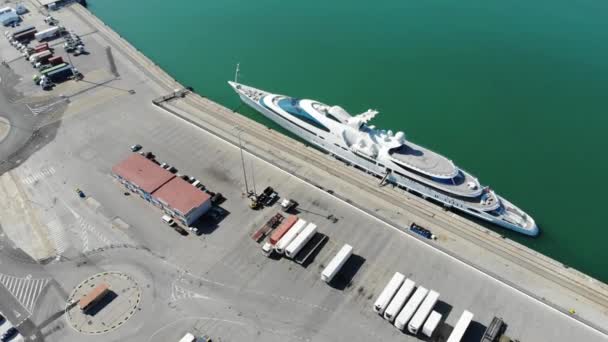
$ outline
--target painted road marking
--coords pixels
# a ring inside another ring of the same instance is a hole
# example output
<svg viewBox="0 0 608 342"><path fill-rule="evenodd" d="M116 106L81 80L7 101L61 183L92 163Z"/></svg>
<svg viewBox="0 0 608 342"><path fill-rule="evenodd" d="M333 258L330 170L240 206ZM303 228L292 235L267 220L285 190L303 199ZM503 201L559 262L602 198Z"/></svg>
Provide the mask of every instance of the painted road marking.
<svg viewBox="0 0 608 342"><path fill-rule="evenodd" d="M83 231L91 233L103 243L106 245L112 245L112 242L106 237L98 230L92 225L85 221L83 217L78 217L78 222ZM87 238L86 246L88 250L88 240Z"/></svg>
<svg viewBox="0 0 608 342"><path fill-rule="evenodd" d="M47 224L47 229L49 238L53 243L55 247L56 253L58 256L63 254L69 246L70 242L65 230L61 224L58 220L53 220Z"/></svg>
<svg viewBox="0 0 608 342"><path fill-rule="evenodd" d="M210 299L210 297L205 296L195 292L187 289L178 285L174 282L172 288L171 299L172 301L176 301L184 299Z"/></svg>
<svg viewBox="0 0 608 342"><path fill-rule="evenodd" d="M4 274L0 274L0 282L17 300L29 314L32 314L34 308L37 300L49 281L49 278L41 278L37 279L33 278L29 275L26 277L16 277Z"/></svg>
<svg viewBox="0 0 608 342"><path fill-rule="evenodd" d="M22 183L29 185L33 184L42 179L48 177L52 176L57 171L52 167L48 167L50 168L43 168L38 172L27 177L21 179Z"/></svg>

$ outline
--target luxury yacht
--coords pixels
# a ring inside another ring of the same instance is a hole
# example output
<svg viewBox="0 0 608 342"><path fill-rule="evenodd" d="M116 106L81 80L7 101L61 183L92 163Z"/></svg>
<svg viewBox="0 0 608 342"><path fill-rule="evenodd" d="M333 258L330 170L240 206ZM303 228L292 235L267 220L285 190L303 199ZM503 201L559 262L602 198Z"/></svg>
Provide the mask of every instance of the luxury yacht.
<svg viewBox="0 0 608 342"><path fill-rule="evenodd" d="M228 82L245 103L289 131L342 161L354 165L387 181L423 197L508 229L531 236L538 236L539 230L533 218L486 186L482 186L476 177L458 167L449 159L433 151L407 140L404 133L377 129L368 123L379 113L373 109L357 115L351 115L339 106L330 106L314 100L302 99L271 93L235 82Z"/></svg>

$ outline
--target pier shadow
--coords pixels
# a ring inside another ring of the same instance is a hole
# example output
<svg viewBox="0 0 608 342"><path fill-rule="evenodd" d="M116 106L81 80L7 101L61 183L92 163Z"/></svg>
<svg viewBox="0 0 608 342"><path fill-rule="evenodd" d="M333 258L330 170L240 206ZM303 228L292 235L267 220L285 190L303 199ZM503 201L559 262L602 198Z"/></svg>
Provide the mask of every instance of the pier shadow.
<svg viewBox="0 0 608 342"><path fill-rule="evenodd" d="M451 312L453 308L451 305L439 299L433 309L435 311L436 311L442 315L441 322L445 321L445 320L449 315Z"/></svg>
<svg viewBox="0 0 608 342"><path fill-rule="evenodd" d="M114 291L110 290L104 297L87 310L85 311L86 315L93 316L94 316L98 313L104 308L111 303L114 299L118 297L118 296Z"/></svg>
<svg viewBox="0 0 608 342"><path fill-rule="evenodd" d="M361 256L356 254L352 254L342 268L329 284L332 288L343 291L347 288L351 287L353 278L358 272L365 262L367 260Z"/></svg>
<svg viewBox="0 0 608 342"><path fill-rule="evenodd" d="M484 334L487 328L486 326L476 321L471 321L471 322L464 335L462 339L463 342L476 342L480 341Z"/></svg>
<svg viewBox="0 0 608 342"><path fill-rule="evenodd" d="M316 257L319 253L322 250L329 240L329 237L322 233L317 232L313 238L309 242L309 244L313 244L315 239L319 239L320 243L316 247L302 264L301 263L302 267L306 268L314 261ZM306 251L301 251L301 253L306 253Z"/></svg>

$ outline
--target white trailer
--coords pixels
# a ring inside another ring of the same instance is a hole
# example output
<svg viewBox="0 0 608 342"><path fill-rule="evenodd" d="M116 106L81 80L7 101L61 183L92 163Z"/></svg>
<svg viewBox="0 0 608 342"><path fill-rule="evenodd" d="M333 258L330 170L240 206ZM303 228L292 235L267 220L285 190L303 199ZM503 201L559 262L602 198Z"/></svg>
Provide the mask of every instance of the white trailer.
<svg viewBox="0 0 608 342"><path fill-rule="evenodd" d="M465 310L454 327L447 341L448 342L459 342L462 338L471 321L472 321L473 315L470 311Z"/></svg>
<svg viewBox="0 0 608 342"><path fill-rule="evenodd" d="M329 283L340 270L345 263L352 254L352 246L345 244L340 250L328 264L322 272L321 274L321 278L324 282Z"/></svg>
<svg viewBox="0 0 608 342"><path fill-rule="evenodd" d="M179 341L180 342L196 342L197 338L194 335L190 333L186 333Z"/></svg>
<svg viewBox="0 0 608 342"><path fill-rule="evenodd" d="M439 293L435 291L431 290L427 295L422 303L412 318L408 325L408 331L413 334L417 334L419 330L427 318L437 302L439 297Z"/></svg>
<svg viewBox="0 0 608 342"><path fill-rule="evenodd" d="M35 35L35 39L39 40L37 41L42 41L46 39L51 38L55 36L59 33L60 27L56 26L55 26L45 30L37 32Z"/></svg>
<svg viewBox="0 0 608 342"><path fill-rule="evenodd" d="M275 251L280 254L284 253L285 249L295 238L306 226L307 222L299 218L298 220L277 243L275 247Z"/></svg>
<svg viewBox="0 0 608 342"><path fill-rule="evenodd" d="M398 272L396 272L381 293L374 304L373 310L380 315L382 315L392 299L403 283L405 279L404 275Z"/></svg>
<svg viewBox="0 0 608 342"><path fill-rule="evenodd" d="M403 330L405 326L411 318L426 296L428 291L425 287L419 286L416 291L409 300L396 318L394 324L399 330Z"/></svg>
<svg viewBox="0 0 608 342"><path fill-rule="evenodd" d="M436 311L432 311L422 328L422 333L428 337L430 338L437 327L442 317L442 315Z"/></svg>
<svg viewBox="0 0 608 342"><path fill-rule="evenodd" d="M386 309L384 313L384 318L392 324L399 313L405 304L410 295L413 293L415 286L415 282L407 278Z"/></svg>
<svg viewBox="0 0 608 342"><path fill-rule="evenodd" d="M315 234L317 229L317 225L313 223L309 223L294 239L285 249L285 254L288 258L292 258L296 256L299 251L306 245Z"/></svg>

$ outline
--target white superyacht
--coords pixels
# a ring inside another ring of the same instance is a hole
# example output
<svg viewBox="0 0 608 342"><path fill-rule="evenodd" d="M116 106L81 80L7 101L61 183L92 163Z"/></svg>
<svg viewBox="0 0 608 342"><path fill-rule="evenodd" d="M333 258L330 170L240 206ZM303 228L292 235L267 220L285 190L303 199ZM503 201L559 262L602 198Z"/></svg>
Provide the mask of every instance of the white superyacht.
<svg viewBox="0 0 608 342"><path fill-rule="evenodd" d="M357 166L405 189L468 214L526 235L538 236L539 230L532 217L485 186L481 185L476 177L459 168L450 160L428 149L406 140L404 133L381 130L367 124L379 113L374 110L369 110L361 114L352 116L339 106L330 106L314 100L302 99L271 93L235 82L228 82L244 102L284 128L341 160Z"/></svg>

